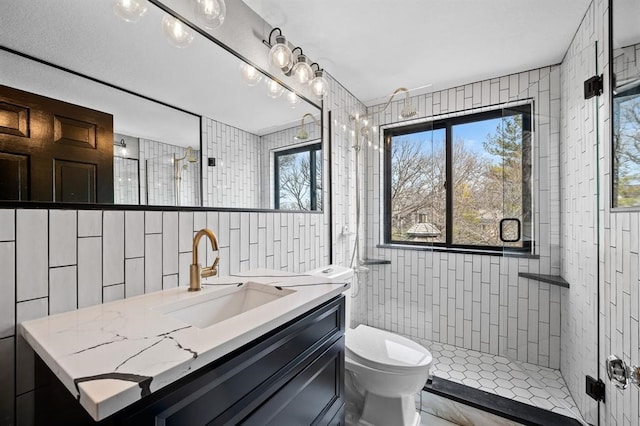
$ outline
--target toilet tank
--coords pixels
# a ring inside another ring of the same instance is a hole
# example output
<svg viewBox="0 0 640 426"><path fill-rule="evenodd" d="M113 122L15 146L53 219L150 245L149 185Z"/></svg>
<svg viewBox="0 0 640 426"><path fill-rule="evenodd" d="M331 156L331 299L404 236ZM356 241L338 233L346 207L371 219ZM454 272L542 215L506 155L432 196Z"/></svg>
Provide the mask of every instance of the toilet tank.
<svg viewBox="0 0 640 426"><path fill-rule="evenodd" d="M330 265L308 271L305 274L321 277L332 280L333 282L352 283L354 272L352 268L338 265ZM345 321L347 329L351 327L351 316L352 294L352 290L350 286L344 293L345 297Z"/></svg>

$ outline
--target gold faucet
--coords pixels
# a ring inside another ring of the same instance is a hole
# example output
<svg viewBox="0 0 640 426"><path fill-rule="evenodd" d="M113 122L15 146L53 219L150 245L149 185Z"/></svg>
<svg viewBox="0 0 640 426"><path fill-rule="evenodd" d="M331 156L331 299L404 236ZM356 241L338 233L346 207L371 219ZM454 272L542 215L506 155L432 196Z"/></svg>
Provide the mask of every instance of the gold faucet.
<svg viewBox="0 0 640 426"><path fill-rule="evenodd" d="M205 236L210 240L213 251L218 251L218 243L215 234L209 229L204 228L197 232L193 240L192 255L192 263L190 266L190 280L189 291L201 291L201 278L213 276L217 274L217 267L220 259L218 255L211 266L202 268L200 263L198 261L198 245L201 238Z"/></svg>

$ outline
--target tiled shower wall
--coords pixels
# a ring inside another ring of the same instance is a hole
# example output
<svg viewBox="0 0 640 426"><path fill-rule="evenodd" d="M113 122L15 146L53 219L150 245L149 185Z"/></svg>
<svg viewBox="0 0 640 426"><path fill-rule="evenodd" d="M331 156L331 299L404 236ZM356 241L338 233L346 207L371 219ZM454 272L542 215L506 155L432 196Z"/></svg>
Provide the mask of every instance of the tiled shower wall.
<svg viewBox="0 0 640 426"><path fill-rule="evenodd" d="M607 425L640 424L639 406L640 396L638 388L632 384L627 390L616 389L606 377L604 361L609 354L616 354L629 365L640 364L640 283L639 278L640 260L638 238L640 231L640 213L636 211L619 212L611 211L611 143L609 57L609 8L607 0L594 0L577 32L562 65L562 91L563 97L562 120L564 134L561 151L562 169L563 273L575 286L562 296L563 320L562 373L585 420L593 424L598 420L597 403L584 394L584 376L587 374L604 379L606 391L605 403L600 405L600 424ZM604 95L590 100L584 100L581 83L595 74L605 75ZM600 335L599 355L595 350Z"/></svg>
<svg viewBox="0 0 640 426"><path fill-rule="evenodd" d="M260 204L260 180L261 160L259 140L258 136L240 129L219 122L209 118L203 117L202 126L202 136L203 150L202 154L203 174L202 182L203 188L203 205L211 207L256 208L267 208ZM215 166L208 166L207 158L215 158Z"/></svg>
<svg viewBox="0 0 640 426"><path fill-rule="evenodd" d="M200 187L198 183L200 180L199 163L189 163L186 159L179 161L179 167L186 166L181 172L180 190L178 196L178 204L176 204L175 189L175 172L173 159L185 157L187 148L141 138L139 142L140 188L141 204L180 206L200 206ZM199 157L199 147L192 147L195 151L194 156Z"/></svg>
<svg viewBox="0 0 640 426"><path fill-rule="evenodd" d="M537 258L523 258L424 251L376 246L382 243L382 155L379 151L365 147L366 175L366 258L391 260L391 265L371 265L366 288L360 297L366 297L368 307L367 322L371 325L420 339L430 340L504 356L514 359L553 368L560 367L560 287L518 277L518 272L524 272L559 275L560 269L559 184L559 160L560 66L554 65L412 97L411 101L418 107L420 117L431 117L497 105L509 101L532 99L535 107L533 158L534 228ZM398 100L384 113L374 118L374 122L385 124L396 121L404 100ZM374 111L382 106L377 104L368 110Z"/></svg>
<svg viewBox="0 0 640 426"><path fill-rule="evenodd" d="M210 212L82 210L10 209L0 211L0 346L0 424L13 424L14 397L17 410L17 424L30 424L34 391L33 353L27 343L18 335L15 324L22 321L181 285L188 285L194 231L207 227L217 232L220 248L220 275L261 267L301 272L328 264L327 235L323 215L268 212ZM206 253L209 265L215 256L203 238L200 253Z"/></svg>
<svg viewBox="0 0 640 426"><path fill-rule="evenodd" d="M603 72L604 40L605 28L604 21L608 13L604 1L595 1L590 6L573 40L562 64L562 104L561 177L562 199L561 203L562 237L562 274L572 286L562 294L562 348L561 371L576 403L586 421L594 424L597 420L597 403L586 395L584 389L585 374L597 377L597 347L598 337L597 316L598 266L597 262L598 212L598 186L596 142L598 127L609 115L600 107L600 124L595 119L600 98L584 99L583 82L592 76ZM596 70L596 54L601 68ZM608 167L600 172L608 174ZM596 42L601 44L596 52ZM605 153L600 150L601 159ZM604 251L605 258L610 256Z"/></svg>

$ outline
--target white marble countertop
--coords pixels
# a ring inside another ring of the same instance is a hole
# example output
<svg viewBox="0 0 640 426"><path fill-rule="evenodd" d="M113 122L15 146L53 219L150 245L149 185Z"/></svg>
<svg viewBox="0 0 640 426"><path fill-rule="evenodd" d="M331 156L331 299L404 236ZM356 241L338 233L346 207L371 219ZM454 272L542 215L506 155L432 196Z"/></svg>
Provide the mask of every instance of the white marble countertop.
<svg viewBox="0 0 640 426"><path fill-rule="evenodd" d="M272 330L345 291L349 286L344 283L334 283L320 277L301 274L297 275L263 269L224 277L214 277L203 280L203 290L199 292L188 292L185 286L89 307L25 322L20 325L20 332L41 358L95 420L101 420L165 386ZM161 312L165 306L209 295L213 292L228 290L230 285L253 282L283 287L293 291L280 298L205 328L198 328Z"/></svg>

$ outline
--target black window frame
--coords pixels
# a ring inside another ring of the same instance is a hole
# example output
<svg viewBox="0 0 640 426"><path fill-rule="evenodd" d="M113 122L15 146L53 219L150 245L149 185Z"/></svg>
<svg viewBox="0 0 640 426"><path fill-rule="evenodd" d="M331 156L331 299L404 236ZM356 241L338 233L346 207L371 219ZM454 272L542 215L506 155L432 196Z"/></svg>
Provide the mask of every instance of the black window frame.
<svg viewBox="0 0 640 426"><path fill-rule="evenodd" d="M297 154L303 152L309 152L310 160L310 209L305 211L321 211L318 209L317 190L317 181L316 152L318 151L322 154L322 141L312 143L291 148L274 151L274 209L280 209L280 166L279 161L280 157L288 155Z"/></svg>
<svg viewBox="0 0 640 426"><path fill-rule="evenodd" d="M401 126L394 125L383 130L384 151L383 168L384 179L383 184L384 197L383 206L383 236L385 245L394 245L413 246L446 250L470 250L474 252L530 252L535 243L531 234L531 240L523 240L522 247L458 244L453 244L453 186L446 183L453 181L452 159L453 143L451 130L453 126L504 117L511 114L505 115L505 111L513 111L523 115L522 123L523 141L527 131L529 135L530 147L529 152L523 152L523 164L526 155L533 157L533 148L534 104L532 100L525 104L514 106L508 106L498 107L489 111L478 112L427 121ZM392 151L391 138L414 133L437 130L445 128L446 184L446 219L445 242L422 242L398 240L392 240L391 224L392 218L391 209ZM533 223L533 209L534 178L532 175L530 191L531 205L525 210L523 194L523 213L527 210Z"/></svg>

